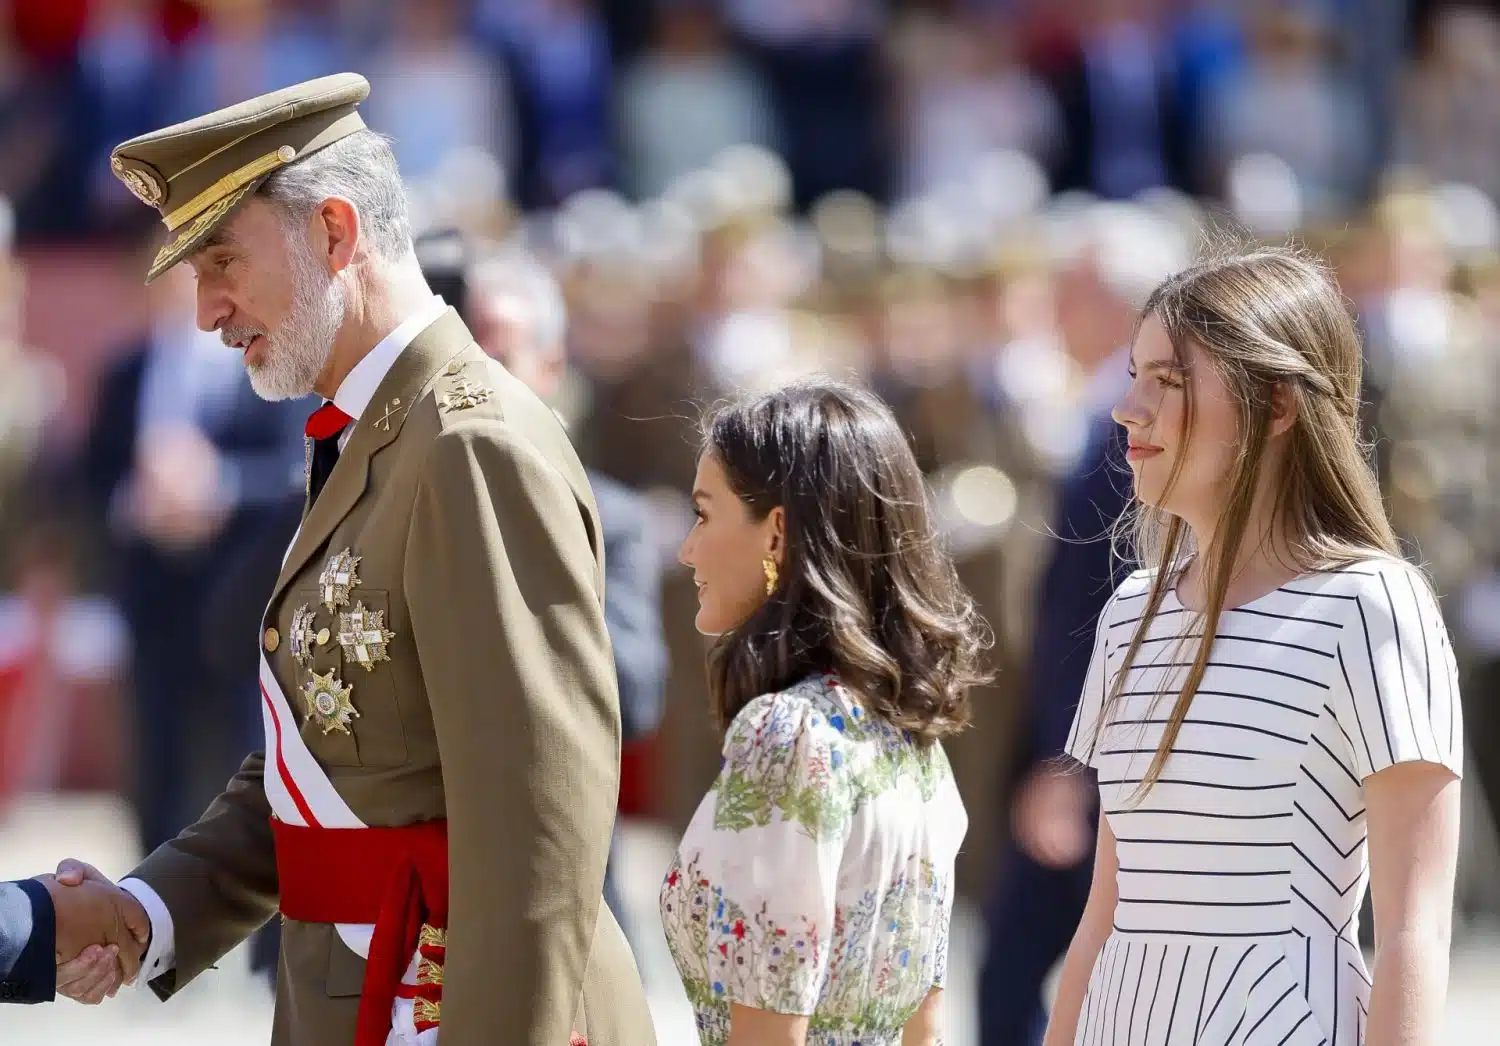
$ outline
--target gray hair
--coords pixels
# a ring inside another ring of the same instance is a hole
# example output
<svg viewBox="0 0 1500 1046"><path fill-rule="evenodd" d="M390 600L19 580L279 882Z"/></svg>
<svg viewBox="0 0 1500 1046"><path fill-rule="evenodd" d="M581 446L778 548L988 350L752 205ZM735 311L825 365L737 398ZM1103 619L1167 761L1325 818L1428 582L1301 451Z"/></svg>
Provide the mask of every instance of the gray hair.
<svg viewBox="0 0 1500 1046"><path fill-rule="evenodd" d="M291 222L304 222L328 197L342 197L353 203L359 215L361 232L374 254L389 262L404 260L413 250L406 192L389 138L368 129L355 132L272 174L259 189L261 197L276 205Z"/></svg>
<svg viewBox="0 0 1500 1046"><path fill-rule="evenodd" d="M508 252L482 259L472 267L468 277L469 293L474 296L516 298L528 309L536 345L548 353L561 350L566 336L567 316L565 300L559 285L547 268L528 255Z"/></svg>

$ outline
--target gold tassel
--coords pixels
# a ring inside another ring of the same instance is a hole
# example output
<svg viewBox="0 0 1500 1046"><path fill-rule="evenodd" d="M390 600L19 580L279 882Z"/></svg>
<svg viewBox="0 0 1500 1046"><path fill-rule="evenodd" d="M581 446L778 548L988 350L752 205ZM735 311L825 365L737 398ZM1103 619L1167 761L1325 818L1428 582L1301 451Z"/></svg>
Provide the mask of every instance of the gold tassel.
<svg viewBox="0 0 1500 1046"><path fill-rule="evenodd" d="M444 966L427 958L423 958L418 961L417 978L417 985L433 984L440 986L444 983Z"/></svg>
<svg viewBox="0 0 1500 1046"><path fill-rule="evenodd" d="M421 927L419 933L419 947L431 947L446 948L446 930L437 928L425 923Z"/></svg>
<svg viewBox="0 0 1500 1046"><path fill-rule="evenodd" d="M440 1025L440 1002L436 1002L420 997L413 999L414 1005L414 1024L419 1025L435 1026Z"/></svg>

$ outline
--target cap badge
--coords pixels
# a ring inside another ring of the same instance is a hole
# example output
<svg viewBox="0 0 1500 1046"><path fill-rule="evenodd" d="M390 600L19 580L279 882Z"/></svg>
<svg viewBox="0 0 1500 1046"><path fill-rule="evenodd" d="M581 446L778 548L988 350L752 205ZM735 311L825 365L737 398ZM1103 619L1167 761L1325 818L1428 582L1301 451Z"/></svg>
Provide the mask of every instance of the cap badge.
<svg viewBox="0 0 1500 1046"><path fill-rule="evenodd" d="M127 167L118 156L111 156L111 170L124 184L135 197L148 206L158 207L165 198L165 187L155 174L147 169L136 167Z"/></svg>

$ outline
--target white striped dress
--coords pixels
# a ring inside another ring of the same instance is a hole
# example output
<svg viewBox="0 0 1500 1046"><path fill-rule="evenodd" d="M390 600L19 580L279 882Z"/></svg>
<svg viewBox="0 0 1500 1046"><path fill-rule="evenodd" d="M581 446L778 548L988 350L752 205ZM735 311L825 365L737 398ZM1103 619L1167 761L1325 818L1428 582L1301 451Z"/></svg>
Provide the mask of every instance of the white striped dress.
<svg viewBox="0 0 1500 1046"><path fill-rule="evenodd" d="M1076 1046L1360 1046L1364 1040L1371 979L1357 943L1357 918L1368 878L1364 779L1396 762L1431 761L1462 773L1462 726L1453 653L1436 604L1420 575L1403 562L1381 559L1307 575L1221 616L1206 674L1159 781L1138 806L1128 802L1152 758L1202 633L1176 643L1185 626L1200 619L1167 593L1107 725L1098 730L1101 706L1143 611L1152 575L1139 571L1123 583L1101 617L1088 678L1067 746L1070 755L1098 770L1102 806L1117 841L1119 897L1113 931L1095 963L1078 1026Z"/></svg>

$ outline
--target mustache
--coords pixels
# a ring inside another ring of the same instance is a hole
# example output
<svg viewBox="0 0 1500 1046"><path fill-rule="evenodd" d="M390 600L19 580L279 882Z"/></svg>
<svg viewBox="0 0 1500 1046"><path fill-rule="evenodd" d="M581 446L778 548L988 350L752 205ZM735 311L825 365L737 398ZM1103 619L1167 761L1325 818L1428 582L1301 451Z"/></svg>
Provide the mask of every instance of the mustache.
<svg viewBox="0 0 1500 1046"><path fill-rule="evenodd" d="M269 341L268 332L260 328L247 327L224 327L220 329L221 340L226 347L241 349L245 347L257 336L265 336Z"/></svg>

